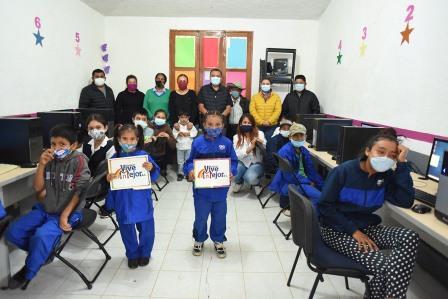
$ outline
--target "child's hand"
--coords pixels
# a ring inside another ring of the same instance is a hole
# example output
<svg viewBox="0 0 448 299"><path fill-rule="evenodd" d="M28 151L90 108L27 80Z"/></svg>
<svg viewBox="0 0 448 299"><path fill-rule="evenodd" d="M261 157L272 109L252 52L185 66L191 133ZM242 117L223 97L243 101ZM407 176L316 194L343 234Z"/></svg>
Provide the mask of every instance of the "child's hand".
<svg viewBox="0 0 448 299"><path fill-rule="evenodd" d="M187 129L190 130L193 128L193 123L189 122L187 125Z"/></svg>
<svg viewBox="0 0 448 299"><path fill-rule="evenodd" d="M189 172L188 177L189 181L194 181L194 171L193 170Z"/></svg>
<svg viewBox="0 0 448 299"><path fill-rule="evenodd" d="M45 166L46 165L51 161L54 159L53 152L54 154L54 150L52 149L46 149L41 155L39 161L39 165Z"/></svg>
<svg viewBox="0 0 448 299"><path fill-rule="evenodd" d="M180 129L180 127L178 123L175 123L173 127L175 129L179 131Z"/></svg>
<svg viewBox="0 0 448 299"><path fill-rule="evenodd" d="M120 170L119 168L115 173L108 173L106 177L107 182L110 182L115 179L118 178Z"/></svg>
<svg viewBox="0 0 448 299"><path fill-rule="evenodd" d="M144 162L142 166L149 172L153 169L153 164L149 162Z"/></svg>
<svg viewBox="0 0 448 299"><path fill-rule="evenodd" d="M60 228L64 231L66 232L70 232L72 229L71 225L68 222L68 216L66 216L63 212L60 217L59 224Z"/></svg>
<svg viewBox="0 0 448 299"><path fill-rule="evenodd" d="M169 134L168 134L165 132L160 132L157 137L162 137L169 138Z"/></svg>

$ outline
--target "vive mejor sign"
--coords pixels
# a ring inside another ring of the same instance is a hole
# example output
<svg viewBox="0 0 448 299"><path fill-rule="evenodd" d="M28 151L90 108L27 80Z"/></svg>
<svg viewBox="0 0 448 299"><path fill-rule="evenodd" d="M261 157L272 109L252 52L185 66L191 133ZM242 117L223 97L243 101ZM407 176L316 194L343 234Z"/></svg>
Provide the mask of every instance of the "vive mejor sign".
<svg viewBox="0 0 448 299"><path fill-rule="evenodd" d="M195 176L194 187L197 188L210 188L225 187L230 185L230 159L198 159L194 161L194 178Z"/></svg>
<svg viewBox="0 0 448 299"><path fill-rule="evenodd" d="M132 189L147 189L151 188L151 183L150 174L147 170L143 168L143 163L148 161L147 156L137 156L133 157L129 157L109 159L108 162L109 169L109 173L113 173L119 175L110 182L111 190Z"/></svg>

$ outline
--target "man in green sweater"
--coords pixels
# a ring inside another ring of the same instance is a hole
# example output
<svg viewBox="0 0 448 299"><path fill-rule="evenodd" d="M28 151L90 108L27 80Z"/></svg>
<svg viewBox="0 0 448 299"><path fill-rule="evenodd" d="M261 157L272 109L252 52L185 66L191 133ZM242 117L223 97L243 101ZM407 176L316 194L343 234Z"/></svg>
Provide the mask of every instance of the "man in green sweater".
<svg viewBox="0 0 448 299"><path fill-rule="evenodd" d="M170 92L170 90L164 86L167 80L166 74L161 73L157 73L155 77L155 87L147 90L146 94L144 99L143 106L148 112L149 119L152 119L155 111L162 109L168 114L168 107Z"/></svg>

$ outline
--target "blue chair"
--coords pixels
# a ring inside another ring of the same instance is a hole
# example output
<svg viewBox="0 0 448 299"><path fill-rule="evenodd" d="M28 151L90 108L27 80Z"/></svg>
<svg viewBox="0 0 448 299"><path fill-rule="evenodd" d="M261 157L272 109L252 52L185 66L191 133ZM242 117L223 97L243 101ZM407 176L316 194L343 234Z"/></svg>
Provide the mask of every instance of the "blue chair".
<svg viewBox="0 0 448 299"><path fill-rule="evenodd" d="M288 189L289 193L291 217L293 242L299 247L287 284L289 287L302 249L306 257L308 266L312 271L317 273L309 298L313 298L315 292L319 281L324 282L323 274L342 276L345 277L346 288L349 289L348 281L348 277L359 279L364 283L366 288L365 297L369 298L369 288L368 283L369 279L368 275L373 275L367 268L351 259L335 251L326 245L322 239L317 214L312 205L311 201L299 193L294 185L289 185Z"/></svg>

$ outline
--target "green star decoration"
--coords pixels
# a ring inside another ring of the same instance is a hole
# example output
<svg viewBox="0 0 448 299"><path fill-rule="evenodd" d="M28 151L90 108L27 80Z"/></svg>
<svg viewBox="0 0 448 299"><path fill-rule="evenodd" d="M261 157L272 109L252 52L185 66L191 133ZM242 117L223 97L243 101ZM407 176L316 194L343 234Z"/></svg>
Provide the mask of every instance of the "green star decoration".
<svg viewBox="0 0 448 299"><path fill-rule="evenodd" d="M343 56L340 51L339 54L337 57L337 64L341 64L342 60L342 56Z"/></svg>

